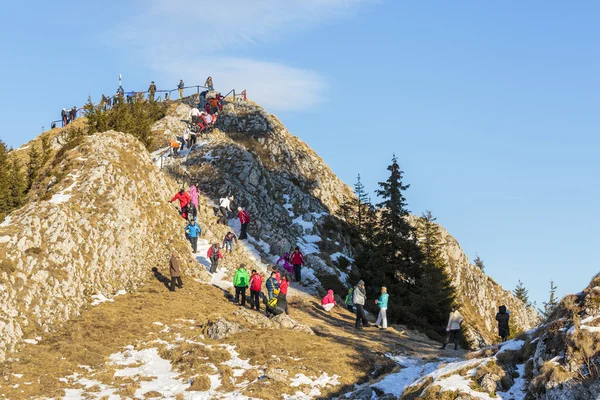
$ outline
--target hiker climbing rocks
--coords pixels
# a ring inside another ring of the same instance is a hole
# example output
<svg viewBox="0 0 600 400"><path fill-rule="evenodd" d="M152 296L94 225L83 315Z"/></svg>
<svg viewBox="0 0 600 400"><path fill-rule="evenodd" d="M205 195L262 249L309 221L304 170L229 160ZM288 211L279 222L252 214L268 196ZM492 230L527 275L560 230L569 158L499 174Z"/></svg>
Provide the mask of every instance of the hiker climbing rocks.
<svg viewBox="0 0 600 400"><path fill-rule="evenodd" d="M452 340L455 346L453 350L458 350L460 335L461 324L464 319L458 310L458 306L452 306L451 311L446 329L447 333L442 346L441 349L445 349L446 345Z"/></svg>
<svg viewBox="0 0 600 400"><path fill-rule="evenodd" d="M364 325L364 327L371 327L367 319L363 308L366 300L366 293L364 281L360 280L354 288L353 293L353 302L356 309L356 316L355 329L362 329Z"/></svg>
<svg viewBox="0 0 600 400"><path fill-rule="evenodd" d="M155 84L154 81L152 81L148 89L149 95L148 97L150 102L154 102L154 98L156 90L157 89Z"/></svg>
<svg viewBox="0 0 600 400"><path fill-rule="evenodd" d="M334 296L334 291L331 289L329 289L327 295L322 298L322 306L325 311L330 312L332 308L336 305L336 302Z"/></svg>
<svg viewBox="0 0 600 400"><path fill-rule="evenodd" d="M219 211L221 214L221 216L218 221L220 223L227 225L228 213L228 211L231 212L230 204L233 199L233 196L227 196L223 198L220 198L219 203Z"/></svg>
<svg viewBox="0 0 600 400"><path fill-rule="evenodd" d="M187 219L188 213L188 204L190 203L191 199L189 194L185 192L183 188L181 188L179 192L170 200L170 204L171 203L176 200L179 200L180 206L180 215L185 219Z"/></svg>
<svg viewBox="0 0 600 400"><path fill-rule="evenodd" d="M379 298L375 302L379 308L379 312L377 320L375 326L383 330L387 329L387 314L386 314L388 306L388 300L389 296L387 292L387 288L385 286L381 288L381 294Z"/></svg>
<svg viewBox="0 0 600 400"><path fill-rule="evenodd" d="M246 269L244 264L241 264L235 273L233 282L235 289L235 303L244 306L246 301L246 290L249 285L249 275ZM241 297L241 304L240 301L240 295Z"/></svg>
<svg viewBox="0 0 600 400"><path fill-rule="evenodd" d="M196 220L197 214L197 209L193 202L190 201L190 203L188 203L188 221Z"/></svg>
<svg viewBox="0 0 600 400"><path fill-rule="evenodd" d="M252 274L250 278L250 309L254 308L258 311L260 311L260 296L262 288L262 277L256 270L252 270Z"/></svg>
<svg viewBox="0 0 600 400"><path fill-rule="evenodd" d="M302 266L304 263L304 259L303 255L300 250L299 247L296 247L291 256L291 263L293 266L296 281L299 282L301 281L301 270Z"/></svg>
<svg viewBox="0 0 600 400"><path fill-rule="evenodd" d="M188 120L193 123L197 121L201 114L198 108L195 107L191 109L188 115Z"/></svg>
<svg viewBox="0 0 600 400"><path fill-rule="evenodd" d="M228 232L225 236L224 238L222 247L224 248L225 252L232 253L233 251L233 242L234 240L237 245L237 236L232 232Z"/></svg>
<svg viewBox="0 0 600 400"><path fill-rule="evenodd" d="M249 215L242 207L238 207L238 218L240 222L241 226L239 238L240 240L244 240L247 239L247 227L251 220Z"/></svg>
<svg viewBox="0 0 600 400"><path fill-rule="evenodd" d="M177 87L179 91L179 99L182 99L183 97L184 87L184 83L181 79Z"/></svg>
<svg viewBox="0 0 600 400"><path fill-rule="evenodd" d="M191 144L190 143L190 133L188 129L189 128L185 128L183 133L182 136L183 141L182 145L185 147L190 148Z"/></svg>
<svg viewBox="0 0 600 400"><path fill-rule="evenodd" d="M198 192L199 192L197 183L193 183L190 187L189 190L189 194L191 199L191 203L198 209Z"/></svg>
<svg viewBox="0 0 600 400"><path fill-rule="evenodd" d="M276 272L272 272L270 276L266 281L266 286L268 294L268 298L269 300L273 298L275 296L279 294L279 282L276 277Z"/></svg>
<svg viewBox="0 0 600 400"><path fill-rule="evenodd" d="M209 114L213 115L218 113L220 111L221 107L221 103L218 97L213 97L208 100L208 104L210 105L210 109Z"/></svg>
<svg viewBox="0 0 600 400"><path fill-rule="evenodd" d="M291 275L289 276L294 275L295 272L291 262L290 254L287 251L284 255L277 260L276 264L278 267L281 261L283 263L283 267L287 272L287 273Z"/></svg>
<svg viewBox="0 0 600 400"><path fill-rule="evenodd" d="M170 148L170 155L175 156L179 155L178 154L179 149L181 146L180 142L179 141L175 139L171 139L169 142Z"/></svg>
<svg viewBox="0 0 600 400"><path fill-rule="evenodd" d="M189 240L192 247L194 253L197 253L197 244L198 238L201 234L201 228L199 227L194 219L192 219L190 223L185 227L185 232L188 239Z"/></svg>
<svg viewBox="0 0 600 400"><path fill-rule="evenodd" d="M510 314L507 310L506 305L499 306L499 311L496 315L496 319L498 322L498 329L499 335L504 343L510 334L509 322Z"/></svg>
<svg viewBox="0 0 600 400"><path fill-rule="evenodd" d="M353 293L354 288L350 288L345 298L345 303L349 311L354 313Z"/></svg>
<svg viewBox="0 0 600 400"><path fill-rule="evenodd" d="M211 262L210 273L214 273L217 271L219 259L220 259L224 258L220 250L219 245L218 243L213 243L207 252L207 256L210 262Z"/></svg>
<svg viewBox="0 0 600 400"><path fill-rule="evenodd" d="M206 80L204 86L210 90L214 90L212 77L210 75Z"/></svg>
<svg viewBox="0 0 600 400"><path fill-rule="evenodd" d="M170 291L174 292L176 284L180 288L184 287L183 286L181 278L181 273L179 264L176 253L174 250L170 259L170 274L171 278L170 287Z"/></svg>

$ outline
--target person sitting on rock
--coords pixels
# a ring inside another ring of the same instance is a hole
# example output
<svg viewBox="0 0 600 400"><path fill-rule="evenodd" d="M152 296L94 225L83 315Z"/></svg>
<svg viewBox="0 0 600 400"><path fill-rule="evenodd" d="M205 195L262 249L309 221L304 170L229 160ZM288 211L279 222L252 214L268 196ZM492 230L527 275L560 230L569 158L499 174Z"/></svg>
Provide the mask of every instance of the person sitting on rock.
<svg viewBox="0 0 600 400"><path fill-rule="evenodd" d="M268 298L269 300L273 298L273 296L274 298L276 291L278 295L279 290L279 281L278 281L276 276L276 272L272 272L270 276L266 281L266 286L268 294Z"/></svg>
<svg viewBox="0 0 600 400"><path fill-rule="evenodd" d="M180 206L180 215L185 219L187 219L188 211L188 205L191 201L191 198L189 194L188 194L182 187L179 192L170 200L170 204L171 203L176 200L179 200Z"/></svg>
<svg viewBox="0 0 600 400"><path fill-rule="evenodd" d="M232 253L233 251L234 245L233 247L233 242L234 240L237 245L237 236L232 232L228 232L225 236L224 238L222 247L223 247L226 253Z"/></svg>
<svg viewBox="0 0 600 400"><path fill-rule="evenodd" d="M336 302L334 296L334 291L330 289L329 288L327 295L322 298L322 306L325 311L330 312L336 304Z"/></svg>
<svg viewBox="0 0 600 400"><path fill-rule="evenodd" d="M219 259L222 259L223 257L219 247L219 244L215 242L211 246L208 250L207 252L207 256L210 262L211 262L210 273L213 273L217 272Z"/></svg>
<svg viewBox="0 0 600 400"><path fill-rule="evenodd" d="M197 251L197 244L198 238L201 234L201 230L200 228L196 223L195 219L192 219L190 223L185 227L185 232L188 239L189 240L192 247L194 253L198 252Z"/></svg>
<svg viewBox="0 0 600 400"><path fill-rule="evenodd" d="M234 276L233 282L235 290L235 303L245 307L246 297L246 290L249 285L249 275L246 269L244 264L240 264ZM240 301L240 296L241 298L241 304Z"/></svg>
<svg viewBox="0 0 600 400"><path fill-rule="evenodd" d="M250 309L254 308L258 311L260 311L260 296L262 289L262 277L256 270L252 270L252 274L250 278Z"/></svg>

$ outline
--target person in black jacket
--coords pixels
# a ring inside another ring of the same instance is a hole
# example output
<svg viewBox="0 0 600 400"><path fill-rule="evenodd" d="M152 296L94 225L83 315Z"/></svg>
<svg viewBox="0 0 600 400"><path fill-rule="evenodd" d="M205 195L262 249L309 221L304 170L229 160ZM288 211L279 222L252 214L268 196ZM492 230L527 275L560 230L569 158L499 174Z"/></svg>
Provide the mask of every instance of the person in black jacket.
<svg viewBox="0 0 600 400"><path fill-rule="evenodd" d="M506 308L507 307L503 305L499 307L499 311L496 315L496 319L498 322L498 327L499 335L502 339L502 343L506 341L510 333L509 322L510 315Z"/></svg>

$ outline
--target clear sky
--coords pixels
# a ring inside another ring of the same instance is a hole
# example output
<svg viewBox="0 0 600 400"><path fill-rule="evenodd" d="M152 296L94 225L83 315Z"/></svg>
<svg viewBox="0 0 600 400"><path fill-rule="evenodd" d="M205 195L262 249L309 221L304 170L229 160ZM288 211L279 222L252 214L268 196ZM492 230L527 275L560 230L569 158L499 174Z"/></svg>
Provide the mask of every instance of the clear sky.
<svg viewBox="0 0 600 400"><path fill-rule="evenodd" d="M386 177L386 167L395 152L411 186L406 195L412 212L419 214L428 208L459 241L471 260L479 252L492 278L511 290L520 278L538 303L546 299L550 278L556 281L560 295L580 291L599 270L593 251L600 243L598 200L600 102L599 3L592 1L465 2L373 0L176 0L77 2L9 2L3 5L0 42L2 86L5 95L0 97L1 139L18 148L59 117L61 108L82 105L90 94L95 101L104 93L114 94L121 72L126 90L144 90L153 79L160 89L173 89L181 77L188 84L202 84L209 74L220 91L248 89L248 96L279 116L291 131L312 146L344 181L352 185L358 172L369 190Z"/></svg>

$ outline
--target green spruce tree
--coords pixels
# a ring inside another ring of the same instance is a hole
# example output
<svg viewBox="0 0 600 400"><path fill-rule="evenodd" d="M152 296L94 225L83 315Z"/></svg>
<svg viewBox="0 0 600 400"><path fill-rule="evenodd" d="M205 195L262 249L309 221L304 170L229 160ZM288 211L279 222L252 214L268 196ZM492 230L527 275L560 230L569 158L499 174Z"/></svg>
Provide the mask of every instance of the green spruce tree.
<svg viewBox="0 0 600 400"><path fill-rule="evenodd" d="M477 253L476 252L476 257L474 261L474 263L483 273L485 270L485 265L483 261Z"/></svg>
<svg viewBox="0 0 600 400"><path fill-rule="evenodd" d="M519 299L527 306L531 306L528 295L528 291L520 280L518 280L518 283L516 287L513 292L515 296Z"/></svg>
<svg viewBox="0 0 600 400"><path fill-rule="evenodd" d="M368 209L368 195L361 181L360 173L357 175L357 181L354 186L354 191L356 195L357 225L358 230L362 235L364 226L365 215Z"/></svg>
<svg viewBox="0 0 600 400"><path fill-rule="evenodd" d="M25 178L18 160L15 159L10 162L9 167L10 171L11 201L11 210L22 206L25 202L26 182L26 178Z"/></svg>
<svg viewBox="0 0 600 400"><path fill-rule="evenodd" d="M7 147L5 143L0 139L0 218L3 219L6 214L12 209L11 188L11 175L10 166Z"/></svg>
<svg viewBox="0 0 600 400"><path fill-rule="evenodd" d="M37 176L41 167L41 156L35 144L32 144L28 154L29 159L27 165L27 190L30 190Z"/></svg>
<svg viewBox="0 0 600 400"><path fill-rule="evenodd" d="M431 211L427 211L418 219L418 234L420 247L423 254L422 270L417 285L419 295L413 297L411 304L413 314L422 317L422 322L430 336L441 338L443 331L439 329L445 326L451 306L455 299L455 291L447 272L447 265L442 253L443 244L434 218Z"/></svg>
<svg viewBox="0 0 600 400"><path fill-rule="evenodd" d="M559 304L558 299L556 296L556 291L557 287L552 279L550 285L549 299L547 302L543 302L543 309L537 310L540 312L544 319L546 319L550 317Z"/></svg>

